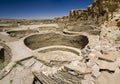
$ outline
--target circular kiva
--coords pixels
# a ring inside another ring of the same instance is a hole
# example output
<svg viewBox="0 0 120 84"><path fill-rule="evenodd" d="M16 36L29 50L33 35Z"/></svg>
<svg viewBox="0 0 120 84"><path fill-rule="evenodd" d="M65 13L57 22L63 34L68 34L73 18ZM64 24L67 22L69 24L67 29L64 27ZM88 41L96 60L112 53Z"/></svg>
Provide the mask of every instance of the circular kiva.
<svg viewBox="0 0 120 84"><path fill-rule="evenodd" d="M45 47L34 50L34 52L43 53L45 53L53 51L64 51L73 53L79 56L81 55L81 50L79 49L67 46L63 46L55 45L57 46L53 46Z"/></svg>
<svg viewBox="0 0 120 84"><path fill-rule="evenodd" d="M1 70L5 67L6 67L8 63L10 63L12 55L11 50L6 44L2 43L0 43L0 70Z"/></svg>
<svg viewBox="0 0 120 84"><path fill-rule="evenodd" d="M29 36L28 37L24 39L24 42L26 46L33 50L38 49L44 47L58 45L68 46L80 49L84 48L89 42L88 38L86 37L88 36L80 35L68 35L52 32L48 32L50 33L40 34L36 34Z"/></svg>
<svg viewBox="0 0 120 84"><path fill-rule="evenodd" d="M37 30L33 30L29 29L30 30L15 30L7 31L8 34L12 37L24 37L26 35L33 33L37 33L38 31Z"/></svg>
<svg viewBox="0 0 120 84"><path fill-rule="evenodd" d="M100 35L101 31L98 29L95 28L97 27L90 25L85 25L87 26L83 25L85 26L74 26L70 28L64 30L64 33L69 34L73 34L86 33L92 35Z"/></svg>
<svg viewBox="0 0 120 84"><path fill-rule="evenodd" d="M53 46L45 47L34 50L34 55L36 59L40 61L46 65L51 66L57 66L55 65L60 66L63 64L69 63L69 62L78 60L82 60L83 57L81 55L81 50L79 49L67 46L62 46L56 45L58 46Z"/></svg>

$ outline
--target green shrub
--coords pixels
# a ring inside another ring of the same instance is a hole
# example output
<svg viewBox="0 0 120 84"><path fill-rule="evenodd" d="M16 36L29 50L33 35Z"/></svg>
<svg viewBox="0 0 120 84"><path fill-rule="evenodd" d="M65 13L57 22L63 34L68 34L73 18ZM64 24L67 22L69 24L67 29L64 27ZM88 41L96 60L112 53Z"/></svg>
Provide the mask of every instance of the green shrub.
<svg viewBox="0 0 120 84"><path fill-rule="evenodd" d="M16 37L16 33L10 33L11 38L12 37Z"/></svg>
<svg viewBox="0 0 120 84"><path fill-rule="evenodd" d="M4 68L4 64L2 62L0 65L0 70Z"/></svg>

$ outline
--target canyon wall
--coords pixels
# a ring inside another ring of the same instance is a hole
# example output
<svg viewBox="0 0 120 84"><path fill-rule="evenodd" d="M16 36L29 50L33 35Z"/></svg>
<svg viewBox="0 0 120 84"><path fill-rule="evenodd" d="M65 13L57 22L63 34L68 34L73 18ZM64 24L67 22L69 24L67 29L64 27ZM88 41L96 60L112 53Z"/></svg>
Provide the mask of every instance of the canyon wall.
<svg viewBox="0 0 120 84"><path fill-rule="evenodd" d="M102 23L107 20L110 20L107 18L112 18L113 16L113 12L119 8L120 6L119 7L120 1L120 0L94 0L93 4L90 5L87 9L77 10L71 10L69 14L69 21L78 21L82 22L95 23Z"/></svg>

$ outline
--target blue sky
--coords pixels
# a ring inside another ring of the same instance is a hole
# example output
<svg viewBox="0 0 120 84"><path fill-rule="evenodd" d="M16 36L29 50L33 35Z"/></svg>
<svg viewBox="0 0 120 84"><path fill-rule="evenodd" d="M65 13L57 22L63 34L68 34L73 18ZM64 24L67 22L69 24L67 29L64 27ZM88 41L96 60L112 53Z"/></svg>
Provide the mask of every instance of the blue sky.
<svg viewBox="0 0 120 84"><path fill-rule="evenodd" d="M83 8L81 9L85 8L93 2L93 0L0 0L0 18L51 18L61 16L68 15L70 10L75 9L79 9Z"/></svg>

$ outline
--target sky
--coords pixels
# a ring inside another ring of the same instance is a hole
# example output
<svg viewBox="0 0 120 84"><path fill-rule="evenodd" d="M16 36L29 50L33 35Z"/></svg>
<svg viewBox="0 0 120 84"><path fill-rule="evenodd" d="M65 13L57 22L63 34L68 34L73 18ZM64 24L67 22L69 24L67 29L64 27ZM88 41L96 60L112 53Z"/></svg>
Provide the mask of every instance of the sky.
<svg viewBox="0 0 120 84"><path fill-rule="evenodd" d="M51 18L55 17L64 16L68 15L70 10L75 9L83 9L88 7L88 5L89 5L94 1L92 0L0 0L0 18Z"/></svg>

